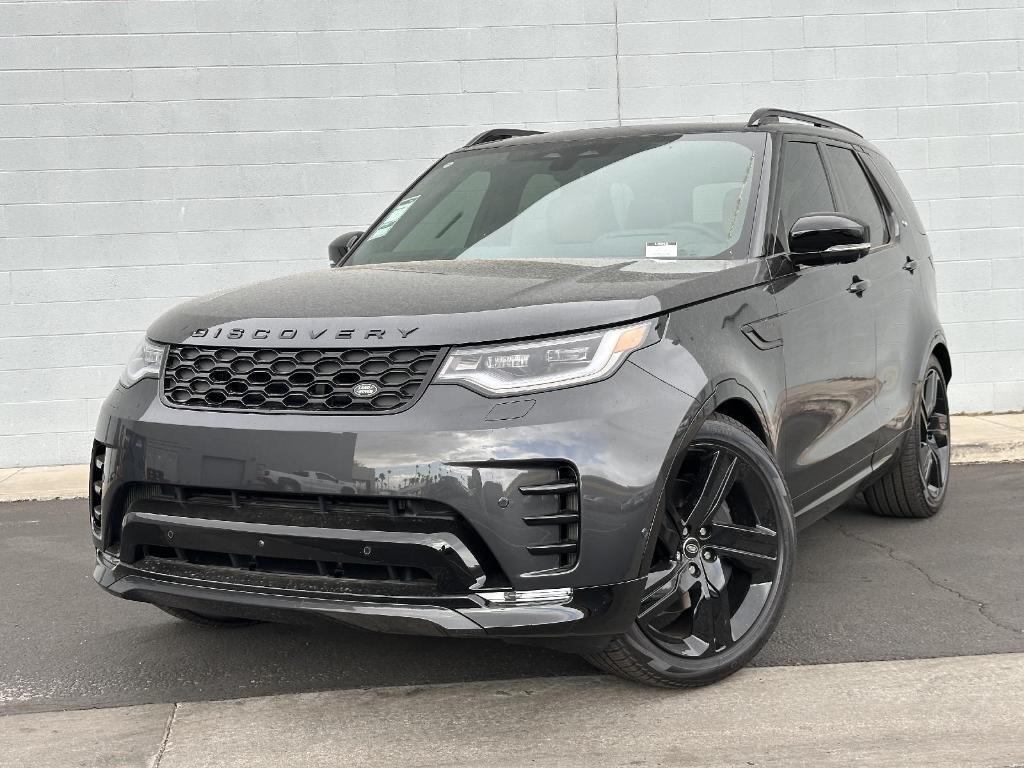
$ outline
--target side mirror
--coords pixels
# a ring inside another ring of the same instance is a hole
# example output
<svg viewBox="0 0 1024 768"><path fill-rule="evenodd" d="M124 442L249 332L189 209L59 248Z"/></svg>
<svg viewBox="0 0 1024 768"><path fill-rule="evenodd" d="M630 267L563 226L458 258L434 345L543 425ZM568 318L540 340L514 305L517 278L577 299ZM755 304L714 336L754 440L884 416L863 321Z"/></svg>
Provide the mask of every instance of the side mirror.
<svg viewBox="0 0 1024 768"><path fill-rule="evenodd" d="M328 249L331 267L338 267L347 255L355 243L364 234L360 231L348 232L336 238L329 244Z"/></svg>
<svg viewBox="0 0 1024 768"><path fill-rule="evenodd" d="M866 254L871 247L869 226L863 222L843 214L829 213L818 213L800 217L793 225L789 234L790 259L794 264L811 266L840 263L850 263L856 261Z"/></svg>

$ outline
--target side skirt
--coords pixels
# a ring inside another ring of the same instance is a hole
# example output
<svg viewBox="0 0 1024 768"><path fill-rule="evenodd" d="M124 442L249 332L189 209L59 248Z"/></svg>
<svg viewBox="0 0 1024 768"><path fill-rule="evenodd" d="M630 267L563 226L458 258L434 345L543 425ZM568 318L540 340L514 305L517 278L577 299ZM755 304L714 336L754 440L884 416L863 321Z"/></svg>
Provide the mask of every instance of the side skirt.
<svg viewBox="0 0 1024 768"><path fill-rule="evenodd" d="M869 462L865 461L864 466L824 495L815 499L795 512L795 521L797 530L801 530L817 521L855 496L867 479L873 475L875 471Z"/></svg>

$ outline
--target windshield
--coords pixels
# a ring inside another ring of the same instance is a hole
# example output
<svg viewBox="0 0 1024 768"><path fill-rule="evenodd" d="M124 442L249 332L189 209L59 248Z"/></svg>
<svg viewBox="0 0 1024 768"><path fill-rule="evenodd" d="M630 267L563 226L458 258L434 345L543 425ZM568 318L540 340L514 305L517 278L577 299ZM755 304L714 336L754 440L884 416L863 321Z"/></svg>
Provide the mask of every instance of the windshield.
<svg viewBox="0 0 1024 768"><path fill-rule="evenodd" d="M714 133L546 142L454 153L443 160L389 210L347 260L348 265L420 260L707 259L747 258L753 193L759 178L765 135L754 133Z"/></svg>

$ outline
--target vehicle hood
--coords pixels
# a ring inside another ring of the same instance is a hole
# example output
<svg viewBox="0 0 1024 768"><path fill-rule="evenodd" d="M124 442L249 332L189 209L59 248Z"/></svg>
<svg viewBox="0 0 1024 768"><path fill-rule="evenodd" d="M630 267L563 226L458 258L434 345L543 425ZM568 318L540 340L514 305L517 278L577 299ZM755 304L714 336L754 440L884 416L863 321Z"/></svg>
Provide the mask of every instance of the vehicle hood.
<svg viewBox="0 0 1024 768"><path fill-rule="evenodd" d="M344 267L298 274L239 287L189 301L165 313L148 329L151 340L169 343L187 342L231 346L320 347L442 345L498 341L560 333L631 321L737 290L760 282L764 260L697 261L609 260L588 259L557 261L430 261Z"/></svg>

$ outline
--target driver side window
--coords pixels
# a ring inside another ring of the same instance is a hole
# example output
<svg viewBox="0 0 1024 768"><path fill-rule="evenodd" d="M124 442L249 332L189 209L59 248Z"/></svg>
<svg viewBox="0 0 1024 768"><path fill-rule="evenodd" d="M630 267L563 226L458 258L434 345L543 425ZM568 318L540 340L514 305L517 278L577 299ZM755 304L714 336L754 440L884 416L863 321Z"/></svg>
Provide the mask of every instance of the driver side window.
<svg viewBox="0 0 1024 768"><path fill-rule="evenodd" d="M836 212L836 208L817 143L801 141L788 141L785 145L782 166L779 242L788 243L788 235L795 221L803 216L814 213Z"/></svg>

